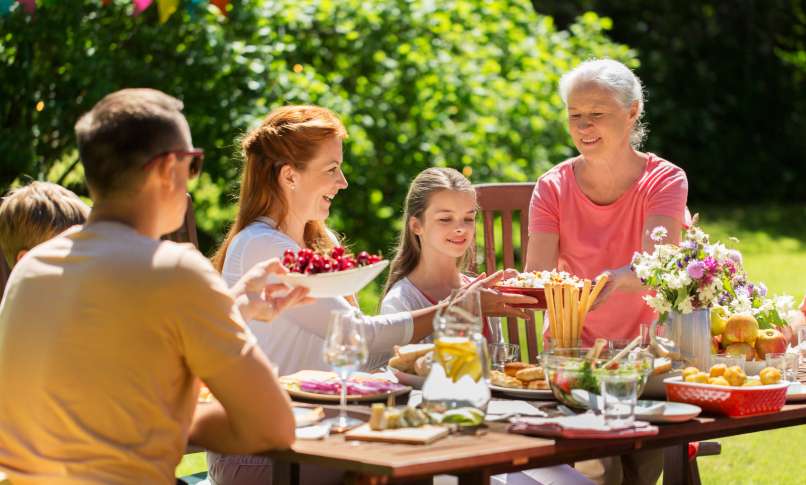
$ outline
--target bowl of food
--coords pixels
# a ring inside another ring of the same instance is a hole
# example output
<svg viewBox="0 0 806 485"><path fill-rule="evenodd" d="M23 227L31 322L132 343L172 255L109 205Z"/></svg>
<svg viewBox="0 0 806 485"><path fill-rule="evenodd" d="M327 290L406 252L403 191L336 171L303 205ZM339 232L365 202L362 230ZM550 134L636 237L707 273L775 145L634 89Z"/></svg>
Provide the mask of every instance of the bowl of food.
<svg viewBox="0 0 806 485"><path fill-rule="evenodd" d="M328 253L317 252L304 248L296 252L287 249L283 257L283 265L290 271L286 274L276 276L279 280L291 286L302 286L308 288L310 297L318 298L335 297L355 294L381 273L389 263L376 254L370 254L363 251L355 255L345 252L344 248L337 246Z"/></svg>
<svg viewBox="0 0 806 485"><path fill-rule="evenodd" d="M647 352L639 349L620 355L613 355L610 351L604 350L596 357L592 356L592 348L557 348L550 350L542 355L546 378L555 398L567 406L577 409L593 409L597 407L600 391L599 378L605 374L634 375L637 381L637 397L641 396L649 376L653 370L653 357Z"/></svg>
<svg viewBox="0 0 806 485"><path fill-rule="evenodd" d="M566 272L548 271L521 272L515 277L502 281L494 288L503 293L519 294L535 298L538 302L529 304L517 304L512 306L537 309L547 309L547 302L545 292L545 288L546 284L570 284L581 288L583 284L582 280Z"/></svg>

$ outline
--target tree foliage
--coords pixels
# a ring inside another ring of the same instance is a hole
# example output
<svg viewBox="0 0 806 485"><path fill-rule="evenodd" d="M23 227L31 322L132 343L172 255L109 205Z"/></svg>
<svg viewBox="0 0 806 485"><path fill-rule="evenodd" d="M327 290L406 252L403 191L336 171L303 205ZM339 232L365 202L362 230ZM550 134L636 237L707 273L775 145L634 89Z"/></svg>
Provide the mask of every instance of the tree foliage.
<svg viewBox="0 0 806 485"><path fill-rule="evenodd" d="M699 202L753 204L761 201L806 202L806 193L802 188L806 172L806 21L806 8L802 0L701 0L693 1L657 0L649 3L642 0L532 0L539 13L555 16L559 25L565 25L584 12L591 10L613 19L612 38L636 49L642 62L638 72L648 89L647 118L650 130L647 147L682 166L689 174L691 198Z"/></svg>
<svg viewBox="0 0 806 485"><path fill-rule="evenodd" d="M606 38L610 21L589 12L563 30L558 30L550 17L535 13L528 1L456 0L433 1L291 0L238 2L227 19L205 10L176 14L165 24L158 24L154 8L137 17L130 17L131 2L117 1L103 9L95 2L68 0L46 4L33 18L15 12L0 21L3 38L0 60L4 72L0 153L4 159L0 181L4 186L21 173L42 178L55 162L68 166L75 156L72 126L76 119L106 93L124 87L149 85L183 99L196 144L208 151L205 173L194 191L200 228L208 246L222 235L233 214L231 194L235 192L238 174L237 137L275 107L285 104L317 103L341 114L350 134L345 146L345 172L351 187L337 197L331 224L361 247L387 249L394 239L405 193L412 176L430 165L451 166L464 171L474 181L529 181L573 152L564 126L564 108L557 94L558 76L585 58L610 56L637 67L635 52Z"/></svg>

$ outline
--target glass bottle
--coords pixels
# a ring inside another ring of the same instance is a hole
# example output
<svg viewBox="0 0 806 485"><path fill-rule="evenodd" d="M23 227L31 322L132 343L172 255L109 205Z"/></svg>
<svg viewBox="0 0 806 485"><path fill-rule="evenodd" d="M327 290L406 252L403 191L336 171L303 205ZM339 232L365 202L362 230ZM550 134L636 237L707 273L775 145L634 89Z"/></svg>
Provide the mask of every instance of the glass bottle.
<svg viewBox="0 0 806 485"><path fill-rule="evenodd" d="M489 381L489 360L486 341L482 334L482 317L479 292L475 290L467 290L459 289L452 292L448 305L441 309L434 318L434 352L431 370L422 387L423 397L423 405L427 410L441 413L453 409L470 407L485 412L490 398Z"/></svg>

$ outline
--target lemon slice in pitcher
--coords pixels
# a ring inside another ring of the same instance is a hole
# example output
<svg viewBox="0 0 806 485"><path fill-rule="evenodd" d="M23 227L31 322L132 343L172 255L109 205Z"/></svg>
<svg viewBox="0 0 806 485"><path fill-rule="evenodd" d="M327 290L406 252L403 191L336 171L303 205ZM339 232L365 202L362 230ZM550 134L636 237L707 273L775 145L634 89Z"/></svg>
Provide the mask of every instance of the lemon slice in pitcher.
<svg viewBox="0 0 806 485"><path fill-rule="evenodd" d="M464 338L459 339L445 338L440 338L435 341L434 354L434 358L445 370L446 375L455 383L465 375L470 376L473 381L477 381L481 378L482 372L482 367L475 343Z"/></svg>

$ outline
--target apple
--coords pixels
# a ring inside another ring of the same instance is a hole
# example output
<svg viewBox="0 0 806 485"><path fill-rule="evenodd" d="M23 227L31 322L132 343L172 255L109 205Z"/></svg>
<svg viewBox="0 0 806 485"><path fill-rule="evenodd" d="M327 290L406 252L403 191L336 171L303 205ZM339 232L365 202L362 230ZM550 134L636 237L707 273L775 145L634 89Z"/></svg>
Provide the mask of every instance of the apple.
<svg viewBox="0 0 806 485"><path fill-rule="evenodd" d="M786 352L788 346L786 337L778 330L770 328L759 331L755 346L759 358L764 359L767 353L782 353Z"/></svg>
<svg viewBox="0 0 806 485"><path fill-rule="evenodd" d="M727 320L725 310L723 307L716 306L710 310L710 324L711 332L712 336L722 335L725 330Z"/></svg>
<svg viewBox="0 0 806 485"><path fill-rule="evenodd" d="M757 321L753 316L745 314L734 314L727 320L724 332L722 333L723 337L723 344L727 346L731 344L740 343L747 343L752 347L757 339L759 328Z"/></svg>
<svg viewBox="0 0 806 485"><path fill-rule="evenodd" d="M755 356L755 350L750 344L743 342L736 343L730 344L725 348L725 354L732 356L742 356L748 361L752 361Z"/></svg>

